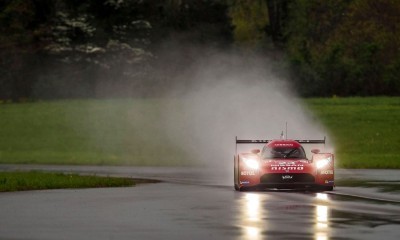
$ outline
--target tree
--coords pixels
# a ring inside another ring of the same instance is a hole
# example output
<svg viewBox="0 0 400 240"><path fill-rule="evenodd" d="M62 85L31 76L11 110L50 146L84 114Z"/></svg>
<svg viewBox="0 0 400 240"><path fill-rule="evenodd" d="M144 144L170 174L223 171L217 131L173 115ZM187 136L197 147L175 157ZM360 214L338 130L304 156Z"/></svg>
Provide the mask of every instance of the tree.
<svg viewBox="0 0 400 240"><path fill-rule="evenodd" d="M51 1L41 0L8 0L0 2L0 30L2 33L0 36L0 99L12 99L16 101L22 99L31 97L32 91L32 86L36 81L36 66L40 66L40 56L36 55L42 46L41 36L45 35L46 29L43 25L51 14L51 5L46 5Z"/></svg>
<svg viewBox="0 0 400 240"><path fill-rule="evenodd" d="M358 94L365 95L400 94L399 80L391 78L392 72L397 64L400 57L400 26L396 23L400 22L400 2L393 0L354 0L349 6L344 18L343 22L332 35L327 44L329 46L336 45L340 45L342 49L341 58L338 64L344 65L348 65L350 79L348 79L346 85L349 87L356 85Z"/></svg>
<svg viewBox="0 0 400 240"><path fill-rule="evenodd" d="M322 96L341 95L391 95L400 93L398 81L393 78L399 57L399 42L400 30L396 23L400 21L400 2L392 0L351 0L317 1L300 0L291 2L289 10L289 20L286 31L288 41L286 46L287 52L298 80L298 85L304 95L318 95Z"/></svg>
<svg viewBox="0 0 400 240"><path fill-rule="evenodd" d="M285 24L286 24L288 16L288 7L291 1L292 0L266 0L266 3L268 7L269 24L266 27L266 32L272 39L272 40L276 46L281 47L282 47L285 42L284 33Z"/></svg>
<svg viewBox="0 0 400 240"><path fill-rule="evenodd" d="M52 20L52 29L49 37L52 41L44 48L45 52L57 58L60 63L54 69L64 68L68 69L62 77L65 83L71 87L79 85L86 91L76 92L77 95L92 96L100 96L106 94L106 88L117 84L124 85L126 94L130 91L135 91L133 86L148 70L147 64L152 55L145 49L148 44L148 32L152 29L149 22L138 18L136 7L141 2L136 0L114 1L108 0L101 3L97 1L90 1L82 2L66 1L58 5L55 16ZM63 93L67 96L75 93Z"/></svg>
<svg viewBox="0 0 400 240"><path fill-rule="evenodd" d="M233 32L234 40L236 45L249 49L256 49L264 44L266 36L265 33L265 28L269 22L268 9L265 1L261 0L252 1L240 0L236 0L231 2L229 13L233 27L234 27Z"/></svg>
<svg viewBox="0 0 400 240"><path fill-rule="evenodd" d="M0 98L18 100L37 97L54 97L97 96L98 84L118 80L132 83L148 72L148 62L152 55L147 49L151 24L141 17L137 9L142 4L140 0L109 0L99 1L93 0L87 1L65 0L54 1L48 0L6 0L0 2L0 29L2 33L0 37Z"/></svg>

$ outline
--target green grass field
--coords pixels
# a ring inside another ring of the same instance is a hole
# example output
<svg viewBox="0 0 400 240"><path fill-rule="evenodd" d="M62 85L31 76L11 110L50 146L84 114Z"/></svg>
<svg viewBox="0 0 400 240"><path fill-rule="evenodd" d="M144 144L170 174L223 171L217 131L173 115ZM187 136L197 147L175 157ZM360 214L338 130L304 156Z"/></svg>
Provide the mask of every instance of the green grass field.
<svg viewBox="0 0 400 240"><path fill-rule="evenodd" d="M164 101L156 99L121 99L119 100L68 100L13 104L0 104L0 163L60 164L101 165L116 165L179 166L194 164L188 156L180 149L173 145L163 130L162 117L159 110L163 107ZM400 97L390 98L380 97L378 98L349 98L305 99L305 103L330 132L330 136L334 138L337 166L347 168L400 168L400 136L399 132L400 116Z"/></svg>
<svg viewBox="0 0 400 240"><path fill-rule="evenodd" d="M141 165L158 166L161 161L155 156L164 156L161 165L191 165L189 161L180 150L169 144L157 123L160 118L159 109L163 103L159 100L69 100L14 104L0 104L0 163L60 164L99 165Z"/></svg>
<svg viewBox="0 0 400 240"><path fill-rule="evenodd" d="M375 98L342 98L320 99L307 99L306 103L318 118L328 129L334 138L337 163L337 167L348 168L400 168L400 97L377 97Z"/></svg>
<svg viewBox="0 0 400 240"><path fill-rule="evenodd" d="M85 188L108 187L121 187L134 186L135 182L133 179L125 178L99 177L95 176L81 176L74 174L48 173L36 172L0 172L0 192L20 191L31 190L53 189L66 188Z"/></svg>

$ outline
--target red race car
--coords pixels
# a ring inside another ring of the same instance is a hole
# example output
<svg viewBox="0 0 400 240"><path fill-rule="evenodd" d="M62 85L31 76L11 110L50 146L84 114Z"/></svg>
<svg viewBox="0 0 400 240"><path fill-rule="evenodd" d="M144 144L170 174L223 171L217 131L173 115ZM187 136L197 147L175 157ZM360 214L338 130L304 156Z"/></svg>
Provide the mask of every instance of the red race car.
<svg viewBox="0 0 400 240"><path fill-rule="evenodd" d="M310 189L317 190L332 191L334 186L334 154L330 153L320 153L320 149L313 149L311 159L307 158L302 144L325 144L325 138L322 140L290 140L286 139L274 140L238 140L236 137L236 153L234 159L234 184L235 190L241 191L252 190L277 189ZM237 144L263 144L264 146L261 153L259 149L255 149L248 153L241 153L237 154Z"/></svg>

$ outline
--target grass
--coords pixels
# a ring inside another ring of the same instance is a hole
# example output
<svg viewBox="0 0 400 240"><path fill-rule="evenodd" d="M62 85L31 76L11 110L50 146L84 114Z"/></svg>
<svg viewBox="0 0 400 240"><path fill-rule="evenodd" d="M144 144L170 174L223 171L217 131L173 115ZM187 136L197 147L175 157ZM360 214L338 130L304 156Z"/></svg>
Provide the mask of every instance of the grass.
<svg viewBox="0 0 400 240"><path fill-rule="evenodd" d="M191 159L183 151L172 144L173 142L163 129L163 117L160 113L166 100L154 99L120 99L118 100L68 100L13 104L0 104L0 163L58 164L103 165L132 165L163 166L192 165ZM400 97L375 97L373 98L322 98L304 99L305 104L314 112L317 119L323 123L329 131L334 140L337 166L344 168L400 168L400 136L399 132L400 120Z"/></svg>
<svg viewBox="0 0 400 240"><path fill-rule="evenodd" d="M0 172L0 192L24 191L27 190L55 189L66 188L87 188L110 187L122 187L133 186L136 184L135 180L127 178L98 177L96 176L82 176L74 174L51 173L35 172Z"/></svg>
<svg viewBox="0 0 400 240"><path fill-rule="evenodd" d="M158 110L162 107L162 102L158 100L125 100L69 100L14 104L0 104L0 163L56 164L105 165L147 165L151 166L186 165L191 164L181 151L169 143L159 124L161 116Z"/></svg>
<svg viewBox="0 0 400 240"><path fill-rule="evenodd" d="M334 139L337 163L337 167L346 168L400 168L400 101L400 97L373 97L369 98L341 98L319 99L308 99L305 101L321 122L327 127Z"/></svg>
<svg viewBox="0 0 400 240"><path fill-rule="evenodd" d="M336 180L336 184L337 186L358 187L376 188L383 192L400 192L400 182L398 181L380 181L366 180L362 180L346 179L344 180Z"/></svg>

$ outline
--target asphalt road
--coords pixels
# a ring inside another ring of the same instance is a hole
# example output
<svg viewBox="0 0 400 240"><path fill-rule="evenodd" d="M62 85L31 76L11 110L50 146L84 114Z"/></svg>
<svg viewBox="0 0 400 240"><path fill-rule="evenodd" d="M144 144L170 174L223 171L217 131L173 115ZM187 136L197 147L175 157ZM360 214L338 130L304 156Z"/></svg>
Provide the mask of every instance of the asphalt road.
<svg viewBox="0 0 400 240"><path fill-rule="evenodd" d="M371 200L367 191L365 198L345 196L340 188L334 191L335 194L298 192L236 192L231 185L225 182L226 176L215 171L183 168L139 168L109 167L29 166L0 165L0 170L29 169L35 168L50 171L73 172L160 179L166 182L154 184L144 184L128 188L35 191L0 194L0 239L319 239L400 239L400 203ZM381 173L382 178L400 177L397 171L390 174ZM366 175L359 171L358 177ZM337 173L343 177L348 173Z"/></svg>

